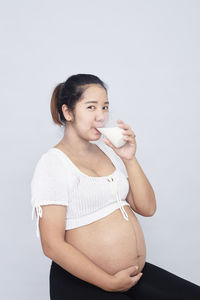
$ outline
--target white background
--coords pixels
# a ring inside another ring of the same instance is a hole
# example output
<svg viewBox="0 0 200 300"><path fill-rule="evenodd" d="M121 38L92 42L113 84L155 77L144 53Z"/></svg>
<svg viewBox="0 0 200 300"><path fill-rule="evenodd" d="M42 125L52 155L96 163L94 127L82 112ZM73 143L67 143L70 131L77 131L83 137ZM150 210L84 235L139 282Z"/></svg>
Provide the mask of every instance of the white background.
<svg viewBox="0 0 200 300"><path fill-rule="evenodd" d="M35 220L31 221L30 183L35 165L42 154L61 139L63 130L53 123L50 112L50 98L55 85L78 73L90 73L98 76L109 86L108 95L113 114L131 126L136 135L137 146L136 157L153 187L157 202L157 211L153 217L144 217L137 215L145 235L148 261L199 285L200 249L199 220L200 206L199 161L200 145L199 141L200 129L199 123L200 109L199 101L200 57L200 2L192 0L184 1L149 1L117 0L53 1L11 1L1 2L0 16L1 46L1 108L0 112L1 148L1 230L1 262L0 275L2 299L39 300L49 300L48 288L50 260L43 254L40 242L35 235Z"/></svg>

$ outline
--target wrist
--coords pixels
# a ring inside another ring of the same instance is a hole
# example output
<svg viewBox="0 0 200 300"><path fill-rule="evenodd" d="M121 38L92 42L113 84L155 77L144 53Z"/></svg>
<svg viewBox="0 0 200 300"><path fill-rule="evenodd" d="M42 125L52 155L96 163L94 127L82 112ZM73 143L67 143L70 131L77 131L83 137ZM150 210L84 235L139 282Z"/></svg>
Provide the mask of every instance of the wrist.
<svg viewBox="0 0 200 300"><path fill-rule="evenodd" d="M103 289L110 292L114 291L115 287L115 278L116 280L115 276L109 274L109 278L108 276L106 283L105 282L104 287Z"/></svg>
<svg viewBox="0 0 200 300"><path fill-rule="evenodd" d="M110 279L109 290L112 292L116 290L116 279L115 275L111 275Z"/></svg>
<svg viewBox="0 0 200 300"><path fill-rule="evenodd" d="M136 162L137 161L135 156L132 157L134 158L128 159L122 158L122 160L126 166L126 164L131 164Z"/></svg>

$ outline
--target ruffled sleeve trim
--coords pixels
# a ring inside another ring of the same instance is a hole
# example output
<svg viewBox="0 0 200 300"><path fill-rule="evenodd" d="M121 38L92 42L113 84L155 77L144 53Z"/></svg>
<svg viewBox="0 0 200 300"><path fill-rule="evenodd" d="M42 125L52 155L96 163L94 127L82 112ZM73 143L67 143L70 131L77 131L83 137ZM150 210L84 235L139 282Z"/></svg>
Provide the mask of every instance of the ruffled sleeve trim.
<svg viewBox="0 0 200 300"><path fill-rule="evenodd" d="M32 212L32 220L34 219L34 215L36 212L36 235L38 239L39 237L39 217L42 218L42 208L40 204L39 203L35 203L34 205L33 203Z"/></svg>
<svg viewBox="0 0 200 300"><path fill-rule="evenodd" d="M61 202L56 201L54 202L47 202L49 203L44 202L40 203L36 200L35 199L31 201L32 203L32 221L34 218L35 212L36 214L36 235L39 239L40 235L39 228L39 218L42 218L43 212L42 205L58 205L67 206L68 204Z"/></svg>

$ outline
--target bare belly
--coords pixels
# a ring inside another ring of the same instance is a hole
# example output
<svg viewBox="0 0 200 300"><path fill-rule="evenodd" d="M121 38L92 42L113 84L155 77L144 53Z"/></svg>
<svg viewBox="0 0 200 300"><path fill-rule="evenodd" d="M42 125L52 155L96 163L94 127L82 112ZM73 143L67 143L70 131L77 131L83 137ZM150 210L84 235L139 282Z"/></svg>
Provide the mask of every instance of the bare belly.
<svg viewBox="0 0 200 300"><path fill-rule="evenodd" d="M138 273L142 270L144 266L146 258L146 247L143 233L138 220L133 210L128 206L123 206L129 217L128 222L124 219L119 208L107 216L100 219L90 224L82 226L77 228L71 229L65 231L65 241L71 244L82 252L92 261L108 273L112 275L124 269L134 265L139 265Z"/></svg>

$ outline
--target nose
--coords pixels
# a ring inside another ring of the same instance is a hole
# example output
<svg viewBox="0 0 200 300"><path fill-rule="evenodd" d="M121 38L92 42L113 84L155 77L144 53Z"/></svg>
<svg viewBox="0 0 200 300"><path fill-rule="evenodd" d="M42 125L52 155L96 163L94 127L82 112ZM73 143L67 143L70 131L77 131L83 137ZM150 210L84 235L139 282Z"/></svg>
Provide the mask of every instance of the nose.
<svg viewBox="0 0 200 300"><path fill-rule="evenodd" d="M101 110L97 112L95 116L95 124L97 124L96 128L97 127L102 127L105 123L108 117L108 114L104 112Z"/></svg>
<svg viewBox="0 0 200 300"><path fill-rule="evenodd" d="M98 122L102 124L105 119L106 121L107 117L107 111L106 113L100 109L101 110L97 111L95 116L96 122Z"/></svg>

